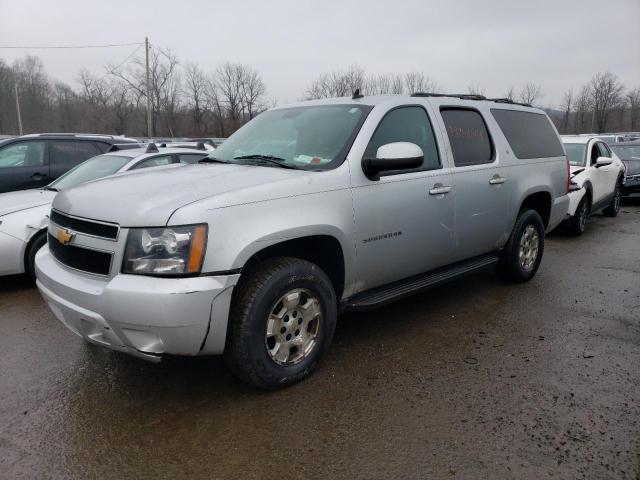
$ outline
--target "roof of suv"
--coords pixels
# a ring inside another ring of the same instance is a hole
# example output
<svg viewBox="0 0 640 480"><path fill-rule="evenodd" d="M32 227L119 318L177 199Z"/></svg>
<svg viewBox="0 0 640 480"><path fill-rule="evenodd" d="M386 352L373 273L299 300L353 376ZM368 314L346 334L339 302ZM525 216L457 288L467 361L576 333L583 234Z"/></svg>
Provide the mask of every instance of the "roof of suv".
<svg viewBox="0 0 640 480"><path fill-rule="evenodd" d="M9 140L15 140L32 138L53 139L51 140L68 139L95 140L104 141L108 143L138 143L137 140L122 136L85 133L35 133L14 137Z"/></svg>

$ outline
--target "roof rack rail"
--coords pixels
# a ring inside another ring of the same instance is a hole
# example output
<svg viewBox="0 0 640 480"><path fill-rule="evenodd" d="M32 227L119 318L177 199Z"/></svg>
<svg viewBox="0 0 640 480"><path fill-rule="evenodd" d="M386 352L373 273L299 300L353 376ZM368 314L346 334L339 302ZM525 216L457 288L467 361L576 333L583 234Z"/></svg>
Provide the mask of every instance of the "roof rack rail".
<svg viewBox="0 0 640 480"><path fill-rule="evenodd" d="M411 97L450 97L468 100L487 100L483 95L471 94L450 94L440 93L420 92L416 92L412 94L411 93Z"/></svg>
<svg viewBox="0 0 640 480"><path fill-rule="evenodd" d="M112 144L109 148L105 153L131 149L141 148L141 145L136 143L129 143L125 144Z"/></svg>
<svg viewBox="0 0 640 480"><path fill-rule="evenodd" d="M533 106L532 105L528 103L521 102L517 102L511 99L507 98L489 98L485 99L488 101L492 101L498 103L502 103L518 105L529 107Z"/></svg>

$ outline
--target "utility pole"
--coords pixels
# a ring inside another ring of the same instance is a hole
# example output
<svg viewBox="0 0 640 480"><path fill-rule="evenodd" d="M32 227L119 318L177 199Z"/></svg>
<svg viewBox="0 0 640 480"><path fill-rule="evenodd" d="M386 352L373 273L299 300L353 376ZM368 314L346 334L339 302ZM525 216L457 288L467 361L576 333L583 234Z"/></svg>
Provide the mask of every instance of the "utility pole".
<svg viewBox="0 0 640 480"><path fill-rule="evenodd" d="M16 106L17 115L19 131L19 135L23 135L23 129L21 115L20 105L19 101L18 88L17 81L15 84L14 82L14 87Z"/></svg>
<svg viewBox="0 0 640 480"><path fill-rule="evenodd" d="M145 37L145 53L146 75L146 86L147 108L147 133L150 139L153 135L152 121L151 98L150 78L149 63L149 49L150 49L148 37Z"/></svg>

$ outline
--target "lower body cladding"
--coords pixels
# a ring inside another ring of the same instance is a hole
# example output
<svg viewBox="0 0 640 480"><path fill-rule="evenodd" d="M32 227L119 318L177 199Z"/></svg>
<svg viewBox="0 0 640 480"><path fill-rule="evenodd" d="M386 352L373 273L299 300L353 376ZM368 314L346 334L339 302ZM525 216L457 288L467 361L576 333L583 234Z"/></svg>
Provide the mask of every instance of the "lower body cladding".
<svg viewBox="0 0 640 480"><path fill-rule="evenodd" d="M43 297L56 317L70 330L92 343L152 361L159 361L162 354L191 356L222 353L224 349L228 316L233 288L237 283L239 275L180 278L162 278L132 275L117 275L111 279L87 275L70 270L56 262L45 245L36 256L37 285Z"/></svg>

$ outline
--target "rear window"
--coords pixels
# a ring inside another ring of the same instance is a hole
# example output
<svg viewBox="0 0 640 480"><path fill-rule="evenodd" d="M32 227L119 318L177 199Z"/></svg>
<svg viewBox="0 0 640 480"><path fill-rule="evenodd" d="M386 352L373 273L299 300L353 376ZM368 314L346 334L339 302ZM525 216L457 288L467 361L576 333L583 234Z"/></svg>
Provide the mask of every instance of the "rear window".
<svg viewBox="0 0 640 480"><path fill-rule="evenodd" d="M483 118L479 112L474 110L454 108L441 109L441 115L444 122L450 143L456 167L484 164L493 162L493 148L491 139Z"/></svg>
<svg viewBox="0 0 640 480"><path fill-rule="evenodd" d="M542 158L564 156L563 149L557 134L546 115L532 112L500 109L491 109L492 114L504 134L516 157L522 159Z"/></svg>

